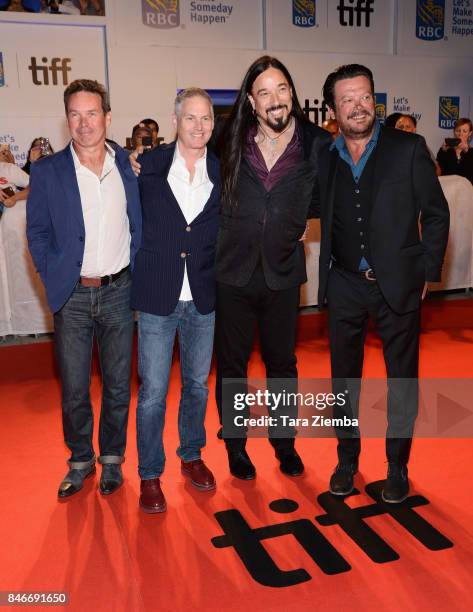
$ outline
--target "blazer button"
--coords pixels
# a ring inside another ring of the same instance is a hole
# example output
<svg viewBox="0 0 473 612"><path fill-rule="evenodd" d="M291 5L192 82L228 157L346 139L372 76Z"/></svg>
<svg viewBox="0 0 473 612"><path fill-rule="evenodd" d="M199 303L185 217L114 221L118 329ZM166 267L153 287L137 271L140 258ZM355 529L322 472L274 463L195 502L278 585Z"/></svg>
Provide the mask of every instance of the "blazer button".
<svg viewBox="0 0 473 612"><path fill-rule="evenodd" d="M193 229L189 226L186 227L186 232L191 232L191 229Z"/></svg>
<svg viewBox="0 0 473 612"><path fill-rule="evenodd" d="M80 242L84 242L84 237L83 236L79 236L79 240Z"/></svg>
<svg viewBox="0 0 473 612"><path fill-rule="evenodd" d="M186 258L186 254L185 252L181 252L180 256L182 257L180 258Z"/></svg>
<svg viewBox="0 0 473 612"><path fill-rule="evenodd" d="M77 264L78 267L81 267L82 265L82 261L78 261Z"/></svg>

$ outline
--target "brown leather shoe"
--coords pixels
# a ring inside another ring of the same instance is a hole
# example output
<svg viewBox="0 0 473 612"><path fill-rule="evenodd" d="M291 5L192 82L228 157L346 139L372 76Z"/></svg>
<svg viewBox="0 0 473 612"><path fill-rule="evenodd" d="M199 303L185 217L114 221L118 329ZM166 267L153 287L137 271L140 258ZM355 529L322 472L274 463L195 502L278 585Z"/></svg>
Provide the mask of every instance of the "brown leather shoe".
<svg viewBox="0 0 473 612"><path fill-rule="evenodd" d="M200 490L206 491L215 489L216 485L215 479L211 471L207 468L201 458L193 461L187 462L181 461L181 470L182 474L190 479L192 485Z"/></svg>
<svg viewBox="0 0 473 612"><path fill-rule="evenodd" d="M142 510L146 513L160 513L166 511L166 503L160 484L159 478L153 478L155 479L141 480L140 488L141 492L139 503Z"/></svg>

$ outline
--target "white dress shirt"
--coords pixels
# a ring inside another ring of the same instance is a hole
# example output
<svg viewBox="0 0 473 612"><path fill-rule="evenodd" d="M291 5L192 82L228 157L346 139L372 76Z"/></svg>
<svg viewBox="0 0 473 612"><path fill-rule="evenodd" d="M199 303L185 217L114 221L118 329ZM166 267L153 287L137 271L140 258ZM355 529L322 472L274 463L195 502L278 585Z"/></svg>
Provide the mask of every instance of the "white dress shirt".
<svg viewBox="0 0 473 612"><path fill-rule="evenodd" d="M213 185L208 176L206 158L207 152L206 148L204 155L195 162L195 170L192 182L184 159L180 153L177 141L173 161L167 179L173 193L179 205L183 215L188 225L201 213L212 192ZM182 301L189 301L193 299L188 278L186 265L185 264L183 283L179 300Z"/></svg>
<svg viewBox="0 0 473 612"><path fill-rule="evenodd" d="M100 277L116 273L130 264L130 245L131 239L128 220L126 195L122 179L115 162L115 152L106 144L106 153L100 178L80 162L71 141L70 147L74 163L79 189L85 229L85 244L81 272L81 276L92 277Z"/></svg>

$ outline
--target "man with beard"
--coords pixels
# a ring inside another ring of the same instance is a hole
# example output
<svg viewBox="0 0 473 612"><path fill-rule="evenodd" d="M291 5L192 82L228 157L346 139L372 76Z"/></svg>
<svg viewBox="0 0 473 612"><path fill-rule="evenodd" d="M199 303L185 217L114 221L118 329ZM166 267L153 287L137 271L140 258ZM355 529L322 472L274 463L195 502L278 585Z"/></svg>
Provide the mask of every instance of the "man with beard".
<svg viewBox="0 0 473 612"><path fill-rule="evenodd" d="M334 406L334 418L358 418L358 401L363 363L363 353L368 321L372 317L382 342L388 379L388 420L386 451L389 466L382 496L386 503L399 503L407 497L409 490L407 468L418 405L418 374L420 307L429 281L439 281L449 228L448 206L435 173L435 169L423 138L414 134L381 128L375 116L374 86L372 72L364 66L353 64L340 67L327 77L323 92L331 117L336 118L341 134L330 146L324 147L319 156L321 216L321 233L319 305L328 302L332 376L336 393L350 389L345 406ZM353 476L357 472L360 449L359 429L352 426L335 428L338 439L338 464L330 480L330 491L336 495L348 495L353 489Z"/></svg>
<svg viewBox="0 0 473 612"><path fill-rule="evenodd" d="M261 350L271 391L297 391L297 375L295 345L300 285L306 281L304 247L301 241L308 217L314 216L317 148L330 139L329 134L308 121L300 106L291 76L285 66L274 57L265 56L256 60L247 71L235 104L221 136L222 216L216 259L217 291L216 325L217 379L216 396L231 472L236 478L251 479L255 478L255 468L246 451L246 433L241 431L227 435L226 418L233 414L232 398L236 391L245 393L248 362L252 350L255 325L258 324ZM294 430L275 427L268 432L283 474L294 476L302 474L304 466L294 447ZM291 379L289 386L273 379ZM239 379L229 386L224 379ZM288 412L296 413L293 406Z"/></svg>

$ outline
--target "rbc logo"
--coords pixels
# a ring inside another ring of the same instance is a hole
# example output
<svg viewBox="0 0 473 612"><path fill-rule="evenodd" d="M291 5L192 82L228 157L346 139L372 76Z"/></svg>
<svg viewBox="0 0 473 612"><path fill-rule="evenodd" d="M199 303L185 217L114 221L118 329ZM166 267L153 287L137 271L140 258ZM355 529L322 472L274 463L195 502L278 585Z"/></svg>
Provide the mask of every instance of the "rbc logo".
<svg viewBox="0 0 473 612"><path fill-rule="evenodd" d="M142 0L142 16L144 25L145 25L162 29L168 29L177 27L180 23L179 0Z"/></svg>
<svg viewBox="0 0 473 612"><path fill-rule="evenodd" d="M316 0L293 0L292 5L293 9L292 14L292 19L293 25L300 27L314 27L316 24Z"/></svg>
<svg viewBox="0 0 473 612"><path fill-rule="evenodd" d="M384 123L386 116L387 97L387 93L374 93L375 101L375 111L377 119L379 120L381 124L385 124Z"/></svg>
<svg viewBox="0 0 473 612"><path fill-rule="evenodd" d="M444 35L445 0L417 0L416 11L416 37L422 40L429 41L442 40Z"/></svg>
<svg viewBox="0 0 473 612"><path fill-rule="evenodd" d="M454 123L459 117L460 98L457 96L439 96L439 127L445 129L453 129Z"/></svg>

